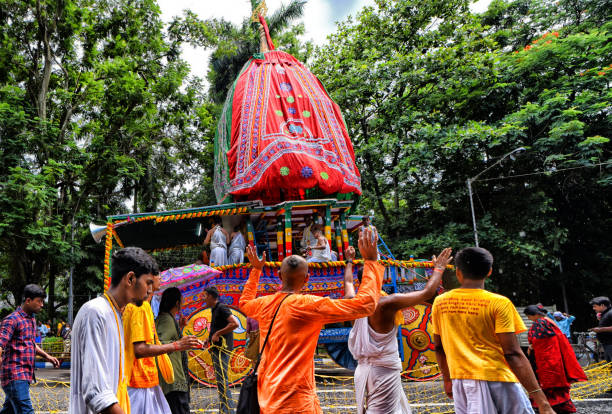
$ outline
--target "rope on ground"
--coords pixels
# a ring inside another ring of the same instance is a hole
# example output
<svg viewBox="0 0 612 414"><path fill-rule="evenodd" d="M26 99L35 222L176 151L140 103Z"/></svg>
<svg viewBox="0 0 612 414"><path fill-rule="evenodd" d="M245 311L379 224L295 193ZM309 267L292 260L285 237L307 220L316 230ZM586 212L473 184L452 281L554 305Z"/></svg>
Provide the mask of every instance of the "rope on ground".
<svg viewBox="0 0 612 414"><path fill-rule="evenodd" d="M338 414L347 414L356 412L354 393L353 377L348 375L323 375L317 374L315 377L319 399L324 412ZM453 412L452 401L448 399L444 393L442 383L439 379L435 380L418 382L404 380L403 385L414 414L444 414ZM35 412L62 412L67 410L69 395L70 382L39 379L37 383L32 385L30 393ZM589 366L584 369L589 381L574 384L571 389L572 397L575 401L579 401L600 396L612 388L612 363L600 362ZM218 392L216 387L209 385L194 383L191 388L191 407L193 412L215 412L220 408ZM229 387L229 396L228 405L235 409L240 389L239 384ZM230 351L222 350L229 355Z"/></svg>

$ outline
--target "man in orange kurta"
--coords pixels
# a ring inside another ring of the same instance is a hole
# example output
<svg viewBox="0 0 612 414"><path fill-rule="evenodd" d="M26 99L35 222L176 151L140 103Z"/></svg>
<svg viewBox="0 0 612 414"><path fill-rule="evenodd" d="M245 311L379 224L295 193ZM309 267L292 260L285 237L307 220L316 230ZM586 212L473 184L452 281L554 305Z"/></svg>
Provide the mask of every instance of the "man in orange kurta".
<svg viewBox="0 0 612 414"><path fill-rule="evenodd" d="M321 329L324 324L356 319L368 316L375 310L379 297L385 268L377 262L377 237L367 228L361 234L359 240L359 249L365 261L362 281L358 294L352 299L333 299L300 293L308 278L308 263L300 256L290 256L283 260L279 273L282 284L281 290L273 295L256 298L258 281L265 261L265 255L260 261L251 245L247 249L247 255L252 266L249 279L245 285L239 304L240 308L246 315L259 321L261 339L266 337L273 315L281 300L291 293L279 310L260 363L258 374L258 398L262 414L275 413L322 413L316 391L314 375L314 354Z"/></svg>

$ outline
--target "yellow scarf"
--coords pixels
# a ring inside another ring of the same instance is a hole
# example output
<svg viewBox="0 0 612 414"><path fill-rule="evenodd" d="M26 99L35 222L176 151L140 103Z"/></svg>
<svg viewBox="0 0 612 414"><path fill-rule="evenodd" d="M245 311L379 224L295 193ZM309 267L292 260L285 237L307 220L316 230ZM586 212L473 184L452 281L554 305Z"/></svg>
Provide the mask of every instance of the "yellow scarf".
<svg viewBox="0 0 612 414"><path fill-rule="evenodd" d="M116 395L119 402L119 405L123 410L125 414L130 414L130 402L128 393L127 388L127 379L124 375L123 365L125 364L124 357L123 348L121 342L121 334L119 322L117 313L115 309L116 305L108 293L104 294L109 303L113 311L115 317L119 340L119 348L120 352L119 365L119 379L117 387L117 393Z"/></svg>

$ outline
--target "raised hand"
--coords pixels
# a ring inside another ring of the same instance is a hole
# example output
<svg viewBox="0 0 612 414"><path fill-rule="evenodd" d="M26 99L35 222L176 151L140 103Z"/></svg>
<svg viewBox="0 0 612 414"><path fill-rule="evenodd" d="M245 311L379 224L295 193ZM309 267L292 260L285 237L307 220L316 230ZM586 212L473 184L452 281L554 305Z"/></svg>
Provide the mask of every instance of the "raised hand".
<svg viewBox="0 0 612 414"><path fill-rule="evenodd" d="M260 260L257 254L256 249L254 246L248 245L246 251L247 256L250 263L253 268L259 270L263 269L263 267L266 261L266 254L265 249L262 255L262 257Z"/></svg>
<svg viewBox="0 0 612 414"><path fill-rule="evenodd" d="M438 257L434 256L432 256L432 261L434 265L434 271L439 270L443 272L448 264L452 259L451 255L452 251L453 250L449 247L450 248L446 248L442 251Z"/></svg>
<svg viewBox="0 0 612 414"><path fill-rule="evenodd" d="M376 261L378 258L378 252L377 243L378 237L377 232L373 231L369 228L365 228L360 234L358 244L359 250L364 260L372 260Z"/></svg>
<svg viewBox="0 0 612 414"><path fill-rule="evenodd" d="M354 260L356 255L356 254L355 250L353 246L348 246L346 250L345 251L345 260Z"/></svg>

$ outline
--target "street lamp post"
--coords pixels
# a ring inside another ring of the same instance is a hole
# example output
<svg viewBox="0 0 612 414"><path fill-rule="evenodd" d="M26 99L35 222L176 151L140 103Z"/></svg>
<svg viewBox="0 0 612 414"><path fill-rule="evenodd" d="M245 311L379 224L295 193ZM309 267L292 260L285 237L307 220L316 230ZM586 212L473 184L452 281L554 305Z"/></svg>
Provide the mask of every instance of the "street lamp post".
<svg viewBox="0 0 612 414"><path fill-rule="evenodd" d="M71 263L69 273L69 287L68 310L68 322L71 327L73 326L73 318L74 314L73 312L74 306L73 283L74 264L73 264L72 260L74 260L74 217L71 224Z"/></svg>
<svg viewBox="0 0 612 414"><path fill-rule="evenodd" d="M519 147L508 153L504 155L497 161L493 164L482 171L473 177L467 179L466 183L467 185L470 202L471 214L472 218L474 238L476 247L479 247L478 234L473 201L473 197L472 184L483 174L492 168L499 164L505 159L515 154L520 153L526 150L524 147Z"/></svg>

